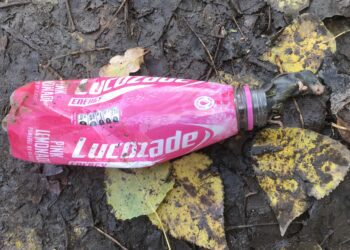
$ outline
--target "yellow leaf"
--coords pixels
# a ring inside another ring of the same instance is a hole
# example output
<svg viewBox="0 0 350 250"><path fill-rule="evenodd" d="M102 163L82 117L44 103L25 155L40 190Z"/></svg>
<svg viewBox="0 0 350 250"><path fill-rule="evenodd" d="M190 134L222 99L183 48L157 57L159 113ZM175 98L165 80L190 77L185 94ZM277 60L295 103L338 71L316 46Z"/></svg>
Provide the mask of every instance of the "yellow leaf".
<svg viewBox="0 0 350 250"><path fill-rule="evenodd" d="M140 66L144 61L144 56L146 53L145 49L140 47L135 47L137 48L132 48L127 50L123 56L121 55L117 55L111 58L108 65L103 66L100 70L99 74L102 78L103 77L128 76L131 73L137 72L140 68Z"/></svg>
<svg viewBox="0 0 350 250"><path fill-rule="evenodd" d="M177 185L167 195L162 204L158 207L157 212L166 231L169 231L172 236L179 239L184 239L193 243L199 246L211 249L222 249L226 248L226 244L224 228L223 207L223 188L220 176L214 174L209 171L209 167L212 162L206 155L198 153L194 153L175 161L173 164L175 177ZM161 228L159 221L155 213L148 216L154 224Z"/></svg>
<svg viewBox="0 0 350 250"><path fill-rule="evenodd" d="M278 38L277 44L264 54L261 59L270 62L279 66L281 71L286 72L297 72L305 70L309 70L316 73L322 62L327 51L334 53L336 50L336 43L334 37L327 29L319 18L307 13L300 16L284 29Z"/></svg>
<svg viewBox="0 0 350 250"><path fill-rule="evenodd" d="M299 11L304 9L309 6L309 0L265 0L267 3L271 5L271 7L279 11L283 12L287 14L297 14Z"/></svg>
<svg viewBox="0 0 350 250"><path fill-rule="evenodd" d="M275 213L280 226L280 231L283 236L291 221L307 210L311 203L310 196L320 199L327 195L338 186L338 185L344 178L349 168L350 162L350 154L348 149L339 142L327 137L311 131L298 128L265 129L259 132L256 137L252 149L252 153L255 164L255 171L259 183L262 189L266 192L271 206Z"/></svg>
<svg viewBox="0 0 350 250"><path fill-rule="evenodd" d="M169 190L173 188L174 183L172 180L168 180L171 164L169 162L149 168L126 170L107 168L106 171L107 178L105 183L107 194L107 203L112 206L116 218L124 220L133 218L142 215L153 213L163 200Z"/></svg>

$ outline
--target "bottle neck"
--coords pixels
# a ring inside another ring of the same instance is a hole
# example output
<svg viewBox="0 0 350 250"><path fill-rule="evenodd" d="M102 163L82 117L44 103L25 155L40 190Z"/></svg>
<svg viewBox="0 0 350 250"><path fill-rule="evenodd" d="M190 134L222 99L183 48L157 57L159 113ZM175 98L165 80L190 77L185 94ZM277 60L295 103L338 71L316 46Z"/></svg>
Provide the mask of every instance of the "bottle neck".
<svg viewBox="0 0 350 250"><path fill-rule="evenodd" d="M264 91L259 89L255 89L251 90L247 84L242 87L236 89L234 99L236 106L237 121L238 123L239 129L249 130L247 131L253 130L254 126L263 126L267 123L268 115L267 100L266 95Z"/></svg>

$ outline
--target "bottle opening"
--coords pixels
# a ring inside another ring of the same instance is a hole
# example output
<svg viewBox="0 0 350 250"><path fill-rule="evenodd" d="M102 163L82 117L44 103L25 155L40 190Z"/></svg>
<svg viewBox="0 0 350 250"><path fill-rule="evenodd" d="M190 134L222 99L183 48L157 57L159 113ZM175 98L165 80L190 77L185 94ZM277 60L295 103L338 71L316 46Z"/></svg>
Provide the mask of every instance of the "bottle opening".
<svg viewBox="0 0 350 250"><path fill-rule="evenodd" d="M239 128L242 129L249 130L247 131L253 130L254 126L263 126L266 124L268 116L267 103L266 95L264 91L259 89L255 89L251 90L248 85L245 85L241 88L236 89L235 94L235 100L237 117Z"/></svg>

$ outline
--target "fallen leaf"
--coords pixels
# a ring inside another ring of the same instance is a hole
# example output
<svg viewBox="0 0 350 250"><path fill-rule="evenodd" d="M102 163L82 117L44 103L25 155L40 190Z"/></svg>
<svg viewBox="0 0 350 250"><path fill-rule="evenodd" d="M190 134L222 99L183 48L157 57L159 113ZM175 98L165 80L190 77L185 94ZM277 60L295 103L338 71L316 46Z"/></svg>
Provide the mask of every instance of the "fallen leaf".
<svg viewBox="0 0 350 250"><path fill-rule="evenodd" d="M174 183L172 180L168 180L171 164L169 162L149 168L133 169L128 171L119 169L107 168L106 171L107 178L105 182L107 194L107 203L112 206L116 218L123 220L130 219L135 217L152 213L155 211L166 195L173 187Z"/></svg>
<svg viewBox="0 0 350 250"><path fill-rule="evenodd" d="M278 11L283 12L287 14L297 14L302 10L309 6L309 0L265 0L271 7Z"/></svg>
<svg viewBox="0 0 350 250"><path fill-rule="evenodd" d="M300 16L284 29L277 39L277 44L264 54L261 59L272 63L278 66L281 72L297 72L305 70L309 70L316 74L327 52L332 52L333 54L336 50L336 43L333 35L327 29L319 18L307 13Z"/></svg>
<svg viewBox="0 0 350 250"><path fill-rule="evenodd" d="M99 74L102 78L103 77L128 76L131 73L137 72L140 68L140 66L144 61L144 55L146 54L146 50L145 49L140 47L139 47L128 49L123 56L121 55L117 55L111 58L108 65L103 66L100 70Z"/></svg>
<svg viewBox="0 0 350 250"><path fill-rule="evenodd" d="M265 129L259 132L254 141L252 149L252 156L255 163L254 169L259 183L262 189L266 192L270 205L274 211L280 226L281 235L284 235L290 223L297 217L307 210L311 203L310 196L319 199L324 197L337 187L339 183L343 180L349 168L350 162L350 154L348 149L339 142L327 137L311 131L298 128Z"/></svg>
<svg viewBox="0 0 350 250"><path fill-rule="evenodd" d="M209 171L209 167L212 162L208 156L198 153L193 153L178 160L173 163L175 180L177 184L167 195L162 204L158 207L157 212L149 215L151 222L161 228L162 226L174 237L180 239L184 239L201 247L212 249L222 249L226 248L226 244L224 228L224 221L223 212L224 208L223 201L223 188L220 176L214 174ZM157 214L161 220L158 219Z"/></svg>

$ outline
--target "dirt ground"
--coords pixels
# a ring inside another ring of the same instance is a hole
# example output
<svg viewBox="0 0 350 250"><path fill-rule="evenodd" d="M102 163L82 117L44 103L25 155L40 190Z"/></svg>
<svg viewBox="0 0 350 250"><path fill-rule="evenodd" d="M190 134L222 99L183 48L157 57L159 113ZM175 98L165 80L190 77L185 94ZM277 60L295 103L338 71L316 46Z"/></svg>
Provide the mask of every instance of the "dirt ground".
<svg viewBox="0 0 350 250"><path fill-rule="evenodd" d="M173 0L165 2L161 0L129 0L121 10L115 15L122 1L110 0L69 1L73 24L70 20L65 0L34 0L29 3L0 9L0 110L2 119L7 111L9 97L13 90L32 80L72 79L98 76L98 69L114 55L123 53L128 48L139 46L150 49L145 59L145 65L138 74L197 79L207 79L216 74L211 68L208 57L196 34L204 41L209 51L214 55L217 68L233 75L252 74L262 81L268 81L278 73L273 65L261 62L257 59L267 48L268 38L293 20L270 8L264 1L252 0L231 1L227 0ZM145 216L128 221L117 221L106 204L106 197L103 185L104 169L63 167L63 172L54 176L44 173L43 165L24 162L10 157L6 132L0 131L0 158L0 249L80 249L120 249L117 245L95 230L94 226L99 227L130 249L167 249L161 230L157 230ZM281 237L275 217L255 179L249 157L249 144L254 134L245 133L202 150L214 160L213 167L219 169L224 183L225 195L225 224L227 241L230 249L272 249L291 248L317 249L316 244L326 249L350 249L350 175L330 195L319 201L314 201L313 206L290 226L285 236ZM328 93L321 97L308 97L297 99L307 128L339 139L339 135L329 126L333 119L329 112L329 94L340 84L350 86L350 56L349 51L350 33L337 39L338 49L336 54L326 59L319 74L328 88ZM292 102L287 104L283 121L286 126L301 126L298 112ZM317 13L329 23L334 21L349 22L338 10L334 11L336 17L316 11L318 6L303 11ZM172 249L199 249L187 242L171 238ZM228 34L223 36L223 27Z"/></svg>

